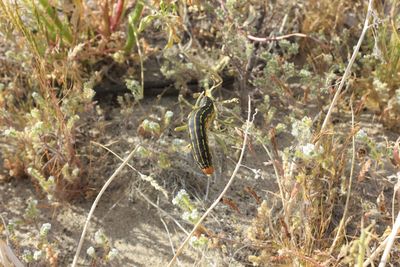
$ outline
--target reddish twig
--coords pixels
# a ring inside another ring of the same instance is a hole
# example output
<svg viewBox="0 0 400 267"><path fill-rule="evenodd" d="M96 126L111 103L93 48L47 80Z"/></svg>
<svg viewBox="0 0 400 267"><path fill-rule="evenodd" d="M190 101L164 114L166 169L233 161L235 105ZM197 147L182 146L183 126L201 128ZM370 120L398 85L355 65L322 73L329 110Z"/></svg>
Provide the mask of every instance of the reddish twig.
<svg viewBox="0 0 400 267"><path fill-rule="evenodd" d="M122 13L124 4L124 0L118 0L115 11L113 15L110 19L110 32L114 32L119 23Z"/></svg>

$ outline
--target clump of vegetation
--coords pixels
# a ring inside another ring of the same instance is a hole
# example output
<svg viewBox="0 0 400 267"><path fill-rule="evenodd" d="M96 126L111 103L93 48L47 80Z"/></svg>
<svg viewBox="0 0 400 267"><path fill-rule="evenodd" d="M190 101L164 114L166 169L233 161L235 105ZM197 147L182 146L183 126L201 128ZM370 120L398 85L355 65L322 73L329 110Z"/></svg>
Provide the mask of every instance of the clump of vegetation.
<svg viewBox="0 0 400 267"><path fill-rule="evenodd" d="M5 230L7 234L8 243L16 246L16 252L20 251L22 261L28 264L37 264L41 265L44 264L50 266L58 266L58 262L59 248L52 235L51 231L52 225L49 223L43 223L40 227L37 221L40 219L40 211L38 207L38 201L35 199L29 199L23 218L12 218L6 226ZM33 225L39 226L35 232L20 234L27 225ZM6 256L7 254L1 254Z"/></svg>
<svg viewBox="0 0 400 267"><path fill-rule="evenodd" d="M9 175L13 177L21 177L27 175L50 197L64 198L73 195L74 190L80 186L82 182L81 160L77 154L76 145L76 124L79 120L82 112L91 108L93 93L91 81L86 78L86 84L81 74L82 63L76 58L84 55L83 51L84 43L78 44L86 29L77 24L77 19L84 14L78 14L78 7L70 19L66 13L58 13L57 7L53 6L47 1L26 2L23 8L16 12L17 5L2 1L0 5L4 19L8 20L10 26L4 33L6 37L16 34L5 58L4 81L4 88L2 92L2 128L5 145L3 151L4 167L9 170ZM20 68L15 68L14 62L24 62ZM18 75L11 75L16 70ZM62 10L68 10L64 5Z"/></svg>
<svg viewBox="0 0 400 267"><path fill-rule="evenodd" d="M348 77L343 76L363 26L367 5L362 0L351 3L340 1L263 2L235 0L202 3L195 1L93 1L68 3L46 0L13 2L0 0L0 38L8 41L0 49L0 123L3 164L9 178L28 177L50 203L89 194L90 177L105 171L104 158L116 165L117 160L101 149L126 153L126 146L136 145L134 170L138 177L132 183L133 191L145 191L143 184L150 185L152 196L163 195L163 204L170 208L170 197L187 224L195 226L208 203L190 199L203 193L211 180L219 185L230 176L243 141L243 114L255 111L245 158L238 176L243 178L230 197L222 199L222 207L215 216L224 216L223 228L217 219L203 222L191 244L206 254L209 248L220 248L223 254L253 266L290 265L298 266L353 265L361 266L377 261L380 245L384 243L398 208L395 188L389 194L382 189L372 193L367 182L376 177L394 176L399 164L398 141L381 139L365 131L365 115L382 122L387 129L398 133L400 116L400 70L399 5L396 1L374 2L366 36ZM204 91L212 97L218 114L210 127L209 143L212 148L216 175L208 180L194 166L186 133L181 133L197 96L194 91ZM179 95L172 106L163 105L163 90L148 110L143 109L149 67L155 61L159 71ZM95 235L95 245L86 250L92 265L107 264L119 257L118 250L110 245L109 239L99 230ZM116 97L120 121L113 124L108 102L100 104L94 88L106 80L126 89L126 94ZM21 256L27 262L57 262L57 253L47 251L54 246L47 240L50 228L48 224L39 233L38 245ZM332 110L328 109L342 79L347 79ZM35 220L37 211L32 201L26 219ZM251 211L243 194L256 201ZM254 110L246 111L247 97L251 98ZM379 187L395 187L387 178ZM326 128L321 129L327 113L331 118ZM91 146L97 142L108 143L97 150ZM116 128L113 133L107 133L109 123ZM247 222L238 223L246 214ZM244 247L230 254L239 245ZM398 258L393 251L392 262Z"/></svg>
<svg viewBox="0 0 400 267"><path fill-rule="evenodd" d="M94 238L96 245L96 247L91 246L87 249L86 253L92 260L91 264L95 265L96 264L104 264L109 263L114 260L118 257L118 250L110 246L110 242L108 238L101 229L95 232Z"/></svg>
<svg viewBox="0 0 400 267"><path fill-rule="evenodd" d="M35 183L51 198L56 197L60 199L74 197L85 182L83 177L88 174L82 164L83 157L78 144L80 131L77 127L84 113L92 111L93 107L94 85L108 72L104 69L100 71L93 69L93 65L109 57L113 57L122 62L130 59L142 66L142 75L136 77L142 85L137 85L128 79L127 86L137 101L143 98L143 61L146 54L138 45L136 53L131 53L133 46L139 44L139 35L155 20L169 31L168 47L176 40L173 4L148 5L139 1L132 10L130 5L121 1L111 8L109 1L103 1L93 6L82 3L72 4L43 1L22 2L21 7L16 3L1 0L2 22L9 27L2 28L2 35L10 41L4 62L1 96L2 120L4 167L9 170L9 176L14 177L30 176ZM121 36L125 29L121 23L124 22L127 32L126 41ZM148 15L144 16L142 11L146 7ZM19 67L15 62L24 62Z"/></svg>

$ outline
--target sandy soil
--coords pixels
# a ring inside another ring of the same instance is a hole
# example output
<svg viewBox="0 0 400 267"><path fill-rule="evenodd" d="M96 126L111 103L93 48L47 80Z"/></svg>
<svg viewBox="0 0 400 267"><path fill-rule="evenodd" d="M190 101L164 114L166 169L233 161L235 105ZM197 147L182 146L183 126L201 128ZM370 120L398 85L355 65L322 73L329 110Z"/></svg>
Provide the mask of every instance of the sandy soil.
<svg viewBox="0 0 400 267"><path fill-rule="evenodd" d="M111 185L103 196L91 221L88 233L81 254L80 265L87 266L91 262L86 253L87 248L94 245L94 234L98 229L102 229L111 242L111 246L119 250L119 257L111 266L165 266L173 254L171 244L176 248L186 236L170 218L165 216L135 192L139 189L154 202L174 217L189 231L192 227L180 218L180 211L170 203L179 189L185 188L193 198L199 198L199 204L206 208L222 189L227 180L229 173L223 173L222 165L226 167L234 163L233 158L231 163L223 162L221 155L217 155L216 160L220 168L211 180L210 192L208 202L203 201L207 179L197 170L193 175L183 170L188 162L194 166L189 154L185 156L175 171L164 171L156 178L157 182L166 188L170 194L168 200L144 182L139 180L133 172L126 168ZM7 183L0 184L0 193L1 212L6 222L13 220L21 220L22 224L16 227L17 239L21 247L15 249L17 254L26 249L33 249L37 242L36 236L42 223L52 223L49 238L58 254L59 266L67 266L71 264L86 217L97 191L116 168L120 162L100 147L100 159L104 159L101 164L92 164L91 176L88 178L90 186L79 201L51 203L35 189L29 180L14 179ZM224 233L225 238L235 239L243 234L257 208L256 201L243 191L246 186L254 186L254 182L248 179L251 172L245 169L239 173L238 181L229 192L227 196L237 202L240 211L248 216L243 216L229 206L221 204L216 211L222 215L212 215L208 223L216 230ZM121 116L120 109L108 110L103 143L111 143L112 150L122 155L134 147L132 136L136 135L136 129L139 122L146 114L146 109L151 109L150 105L154 105L154 101L144 101L132 122L126 122L126 116ZM226 257L219 255L218 250L206 253L189 248L179 259L181 266L209 266L213 264L235 266L232 256L237 249L234 245L225 251ZM37 199L40 215L33 223L23 219L25 211L29 199ZM169 140L178 137L185 137L185 133L177 133L165 138ZM138 162L134 159L132 166L146 166L147 162ZM264 188L268 188L268 179L260 180ZM175 99L166 99L170 108ZM175 110L179 115L179 110L175 106Z"/></svg>
<svg viewBox="0 0 400 267"><path fill-rule="evenodd" d="M94 245L94 233L99 229L103 229L105 234L110 240L110 245L119 250L119 257L108 266L165 266L173 255L171 243L176 248L186 235L170 218L150 205L136 190L139 190L181 224L188 232L192 227L180 218L181 212L170 203L172 199L180 189L184 188L204 210L222 189L227 181L234 164L234 155L226 157L216 148L215 157L217 169L216 174L211 180L210 192L208 201L203 201L207 179L199 173L190 171L195 168L189 155L184 155L180 158L175 158L173 170L163 170L155 175L156 181L169 192L168 200L142 180L127 167L111 185L103 196L92 219L81 255L80 266L104 266L104 264L92 264L86 253L87 248ZM121 162L103 149L92 148L92 153L101 161L89 164L91 176L88 178L89 186L82 197L72 202L51 203L34 189L31 181L20 179L0 184L0 211L6 222L13 220L23 220L22 224L17 226L16 231L19 247L14 248L17 254L27 248L31 249L38 243L35 237L43 223L52 223L49 239L58 254L58 266L67 266L71 264L86 217L97 191ZM268 199L268 191L277 192L272 166L265 167L266 155L260 151L254 151L246 155L244 165L254 168L263 167L259 178L255 179L255 173L248 168L242 168L235 182L226 196L236 204L237 208L221 203L205 224L218 236L219 242L215 249L207 252L188 248L179 259L180 266L244 266L248 264L246 256L255 251L248 247L245 242L247 228L256 214L258 205L255 198L245 191L245 187L251 187L262 199ZM141 119L148 115L148 110L154 110L155 100L146 100L134 115L122 116L119 108L106 111L107 116L101 137L96 140L109 145L110 149L121 155L125 155L134 145L137 140L136 128ZM388 166L384 172L369 172L365 181L356 183L354 199L359 199L365 202L374 203L381 192L385 192L387 207L391 206L392 184L380 178L396 171ZM368 128L369 133L375 136L383 142L385 138L391 141L396 140L396 134L384 131L381 126L371 122L371 117L366 117L361 126ZM39 216L33 223L22 219L27 205L27 200L32 198L38 200ZM160 104L171 108L177 115L176 121L180 121L180 108L174 104L176 100L171 98ZM163 138L169 143L175 138L185 138L185 133L171 133ZM131 162L135 167L146 169L151 162L135 160ZM357 204L351 211L357 223L362 214ZM378 224L383 231L390 222L382 218L377 218ZM334 215L339 220L342 208L338 207ZM281 137L277 144L289 143L285 137ZM99 124L90 123L90 127L99 128ZM142 140L144 146L153 140Z"/></svg>

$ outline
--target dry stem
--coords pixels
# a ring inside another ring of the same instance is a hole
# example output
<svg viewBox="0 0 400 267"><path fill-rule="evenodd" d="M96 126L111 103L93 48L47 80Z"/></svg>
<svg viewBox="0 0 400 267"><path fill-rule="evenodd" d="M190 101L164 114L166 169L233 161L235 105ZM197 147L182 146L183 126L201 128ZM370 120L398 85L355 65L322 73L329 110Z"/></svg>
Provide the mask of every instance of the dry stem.
<svg viewBox="0 0 400 267"><path fill-rule="evenodd" d="M216 200L212 204L195 225L190 233L183 242L178 249L176 253L169 263L167 267L171 267L176 262L177 258L183 251L188 242L192 236L196 231L204 220L214 208L218 205L220 201L227 191L232 183L241 165L247 143L248 134L252 121L250 121L251 115L251 99L249 96L248 103L248 115L247 122L245 130L243 143L240 156L233 172L228 182L223 190Z"/></svg>
<svg viewBox="0 0 400 267"><path fill-rule="evenodd" d="M80 252L81 251L84 240L90 220L99 201L101 197L105 191L114 179L125 166L128 162L133 156L138 146L136 146L130 153L126 159L121 164L110 177L104 185L100 191L92 205L92 206L88 215L81 235L76 253L73 260L72 267L76 267Z"/></svg>
<svg viewBox="0 0 400 267"><path fill-rule="evenodd" d="M351 167L348 187L345 206L343 215L341 220L334 240L330 248L330 253L332 253L336 245L339 240L340 235L345 225L345 222L347 218L347 216L349 205L351 193L353 177L355 161L356 150L355 143L355 137L353 133L352 140L352 154ZM350 105L352 114L352 133L354 129L354 122L355 124L354 117L354 113L352 101L351 101Z"/></svg>
<svg viewBox="0 0 400 267"><path fill-rule="evenodd" d="M344 74L341 80L338 88L335 94L323 123L320 130L320 134L322 134L326 127L330 119L330 117L334 107L335 107L343 87L350 74L350 72L352 65L353 65L356 58L361 45L365 35L369 27L369 21L372 11L372 6L373 0L369 0L368 8L366 18L365 20L363 29L357 44L354 50L351 58L347 66ZM317 145L319 142L318 140Z"/></svg>
<svg viewBox="0 0 400 267"><path fill-rule="evenodd" d="M386 245L388 241L389 237L387 237L379 246L364 262L362 266L365 267L366 267L370 266L372 262L380 253L384 248Z"/></svg>
<svg viewBox="0 0 400 267"><path fill-rule="evenodd" d="M269 37L256 37L251 35L247 35L247 37L248 39L253 41L260 42L276 41L286 39L290 37L296 36L297 37L309 37L305 34L301 33L291 33L293 34L281 35L283 36Z"/></svg>
<svg viewBox="0 0 400 267"><path fill-rule="evenodd" d="M400 211L398 214L394 225L392 231L388 237L384 252L381 258L381 260L379 264L379 267L383 267L386 265L388 257L394 242L398 233L400 229Z"/></svg>
<svg viewBox="0 0 400 267"><path fill-rule="evenodd" d="M185 234L189 234L181 224L172 216L167 212L161 208L156 204L152 201L144 194L139 190L135 188L135 191L143 198L152 206L162 213L167 217L173 221ZM108 151L116 157L123 162L125 160L122 158L117 154L113 151L107 147L99 143L92 141L92 143L101 147ZM139 174L140 178L141 177L145 176L141 172L134 167L128 163L127 162L127 166ZM165 195L164 191L160 191ZM154 189L158 190L160 189L156 188Z"/></svg>

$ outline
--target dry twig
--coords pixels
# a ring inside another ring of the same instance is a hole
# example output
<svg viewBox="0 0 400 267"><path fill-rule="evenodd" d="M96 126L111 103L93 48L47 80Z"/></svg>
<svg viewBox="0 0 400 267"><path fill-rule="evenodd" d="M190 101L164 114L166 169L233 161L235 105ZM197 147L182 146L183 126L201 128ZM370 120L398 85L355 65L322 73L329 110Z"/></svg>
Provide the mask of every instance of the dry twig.
<svg viewBox="0 0 400 267"><path fill-rule="evenodd" d="M280 36L264 37L256 37L251 35L247 35L247 38L250 40L258 42L262 42L277 41L289 38L294 36L297 37L309 37L305 34L301 33L294 33L285 35Z"/></svg>
<svg viewBox="0 0 400 267"><path fill-rule="evenodd" d="M354 128L355 121L354 120L354 113L352 101L351 101L350 105L351 109L352 119L352 157L351 162L350 177L349 177L347 193L345 206L342 218L339 225L336 235L332 244L330 248L330 252L331 254L336 246L336 245L340 238L339 238L342 231L345 226L345 222L346 222L349 205L351 193L353 177L355 161L356 150L355 143Z"/></svg>
<svg viewBox="0 0 400 267"><path fill-rule="evenodd" d="M77 250L73 260L72 267L76 267L80 252L81 251L84 240L90 220L93 215L95 209L101 197L105 191L114 179L121 171L133 156L138 146L137 146L132 150L128 156L115 171L106 182L100 191L92 205L92 206L87 217L83 230L79 241Z"/></svg>
<svg viewBox="0 0 400 267"><path fill-rule="evenodd" d="M343 76L338 87L332 101L322 125L320 130L320 134L322 134L330 120L331 114L338 100L343 87L346 81L350 75L350 71L355 60L366 33L369 27L369 21L371 16L373 0L369 0L368 8L367 13L365 20L363 29L357 44L354 50L351 58L346 68ZM319 142L318 140L317 145Z"/></svg>
<svg viewBox="0 0 400 267"><path fill-rule="evenodd" d="M134 188L136 192L152 206L162 213L167 217L173 221L185 234L189 234L181 224L172 216L167 212L161 208L156 204L152 201L144 194L139 190L135 188ZM125 160L122 158L117 154L113 151L107 147L99 143L92 141L92 143L101 147L108 151L116 157L123 162ZM139 174L140 177L146 176L143 174L138 170L134 167L128 163L127 162L127 166ZM166 194L164 188L161 192L165 195ZM156 190L160 191L158 187L154 187L154 185L152 185Z"/></svg>
<svg viewBox="0 0 400 267"><path fill-rule="evenodd" d="M386 244L385 249L381 258L381 260L379 264L379 267L383 267L386 265L388 257L394 242L398 233L400 229L400 212L399 212L396 219L395 223L391 232L387 239L387 243Z"/></svg>
<svg viewBox="0 0 400 267"><path fill-rule="evenodd" d="M389 237L387 237L379 246L364 262L362 266L365 267L366 267L370 266L373 260L379 255L386 245L388 241Z"/></svg>
<svg viewBox="0 0 400 267"><path fill-rule="evenodd" d="M225 187L221 193L213 203L207 210L195 225L192 230L183 242L178 249L176 253L167 266L169 267L173 266L178 257L183 251L188 242L192 236L196 231L204 220L214 208L218 205L220 201L227 191L232 183L241 165L242 160L244 156L245 149L247 144L247 140L250 127L253 121L250 120L251 116L251 99L249 96L248 103L248 115L247 122L245 130L243 143L240 156L233 172L228 182Z"/></svg>

